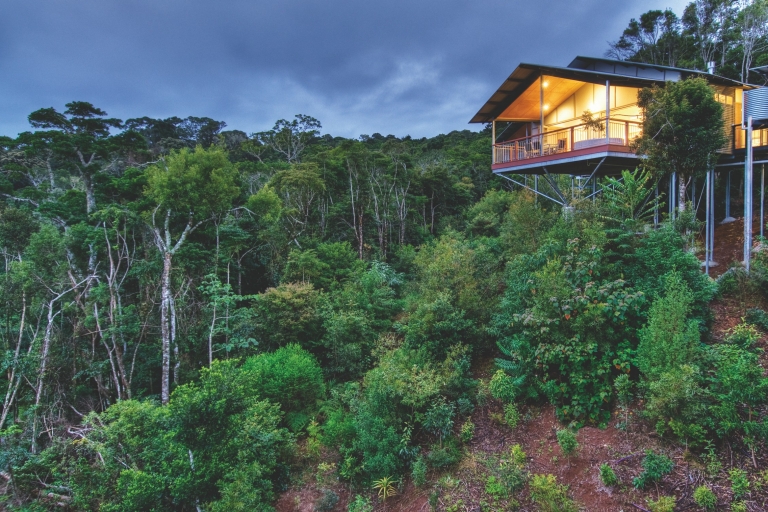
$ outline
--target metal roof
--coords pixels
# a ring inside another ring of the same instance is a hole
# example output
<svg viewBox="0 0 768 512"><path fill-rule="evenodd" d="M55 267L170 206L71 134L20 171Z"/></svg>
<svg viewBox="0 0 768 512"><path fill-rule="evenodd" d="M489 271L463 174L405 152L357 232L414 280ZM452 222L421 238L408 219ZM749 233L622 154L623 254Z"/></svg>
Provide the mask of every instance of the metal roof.
<svg viewBox="0 0 768 512"><path fill-rule="evenodd" d="M578 80L589 83L603 83L610 79L611 84L638 87L644 87L682 79L692 76L704 76L710 83L730 87L752 88L753 86L723 77L696 70L600 58L578 56L566 67L547 66L527 63L521 63L490 98L470 121L470 123L485 123L493 121L541 75L545 75Z"/></svg>

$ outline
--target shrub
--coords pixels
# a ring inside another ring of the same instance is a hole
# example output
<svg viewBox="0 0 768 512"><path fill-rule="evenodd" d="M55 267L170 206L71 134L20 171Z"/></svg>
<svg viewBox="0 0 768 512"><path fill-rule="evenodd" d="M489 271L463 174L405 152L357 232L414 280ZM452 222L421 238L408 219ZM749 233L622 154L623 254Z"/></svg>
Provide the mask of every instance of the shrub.
<svg viewBox="0 0 768 512"><path fill-rule="evenodd" d="M745 319L748 323L756 326L762 330L768 333L768 313L761 309L757 308L748 309Z"/></svg>
<svg viewBox="0 0 768 512"><path fill-rule="evenodd" d="M644 470L640 476L636 477L633 481L634 486L639 489L643 488L649 483L657 482L664 476L672 472L674 464L670 458L662 454L658 455L648 450L642 464Z"/></svg>
<svg viewBox="0 0 768 512"><path fill-rule="evenodd" d="M527 462L527 457L525 452L524 452L519 444L514 444L510 449L510 456L512 463L519 467L523 467Z"/></svg>
<svg viewBox="0 0 768 512"><path fill-rule="evenodd" d="M698 358L700 341L699 322L689 319L694 299L692 292L679 273L671 272L666 278L665 295L657 300L651 305L646 326L640 329L636 360L638 367L647 378L654 380L664 373L675 370L681 365L690 364Z"/></svg>
<svg viewBox="0 0 768 512"><path fill-rule="evenodd" d="M567 429L557 431L556 435L558 443L564 455L570 457L577 449L579 445L575 434L571 431Z"/></svg>
<svg viewBox="0 0 768 512"><path fill-rule="evenodd" d="M694 501L697 505L706 510L714 510L716 506L717 502L717 497L713 491L709 488L705 486L700 486L696 488L693 495Z"/></svg>
<svg viewBox="0 0 768 512"><path fill-rule="evenodd" d="M509 427L513 429L517 427L519 423L520 419L520 414L515 404L514 403L510 403L504 406L504 419L506 423Z"/></svg>
<svg viewBox="0 0 768 512"><path fill-rule="evenodd" d="M499 477L501 481L505 484L507 489L510 494L520 491L524 487L528 477L523 465L511 464L509 463L505 464L501 463L495 471Z"/></svg>
<svg viewBox="0 0 768 512"><path fill-rule="evenodd" d="M432 405L427 411L422 422L425 429L432 433L441 441L450 434L454 424L453 415L454 417L454 405L446 402L444 398L441 397L432 404Z"/></svg>
<svg viewBox="0 0 768 512"><path fill-rule="evenodd" d="M507 497L507 491L505 486L497 477L493 475L489 475L486 479L485 488L485 492L489 495L495 499L501 499Z"/></svg>
<svg viewBox="0 0 768 512"><path fill-rule="evenodd" d="M676 498L673 496L660 496L657 501L649 500L648 505L651 512L674 512L674 508L676 503Z"/></svg>
<svg viewBox="0 0 768 512"><path fill-rule="evenodd" d="M373 488L378 491L378 495L381 500L384 501L388 498L398 493L394 485L397 482L391 477L385 477L374 481Z"/></svg>
<svg viewBox="0 0 768 512"><path fill-rule="evenodd" d="M737 501L739 502L733 502L731 505L731 509L730 507L731 512L747 512L747 508L745 503L743 502Z"/></svg>
<svg viewBox="0 0 768 512"><path fill-rule="evenodd" d="M324 489L322 497L315 503L314 510L318 512L323 512L330 511L334 510L339 500L339 495L329 489Z"/></svg>
<svg viewBox="0 0 768 512"><path fill-rule="evenodd" d="M690 365L683 365L675 370L661 374L657 380L648 383L648 390L646 396L646 407L643 413L652 423L657 425L657 429L663 434L669 422L673 419L678 423L678 432L684 434L681 426L698 424L706 415L706 408L708 400L708 394L700 385L701 376L698 367Z"/></svg>
<svg viewBox="0 0 768 512"><path fill-rule="evenodd" d="M749 324L744 320L728 331L726 337L726 342L729 343L734 344L745 350L751 349L760 338L760 334L754 326Z"/></svg>
<svg viewBox="0 0 768 512"><path fill-rule="evenodd" d="M313 356L296 344L290 344L271 353L262 354L247 359L243 366L244 373L250 377L254 390L263 397L281 405L282 410L286 413L286 422L295 432L309 423L311 413L317 408L317 402L325 396L325 387L321 368Z"/></svg>
<svg viewBox="0 0 768 512"><path fill-rule="evenodd" d="M729 472L729 478L731 482L731 488L733 493L734 499L739 500L749 492L749 482L746 471L735 468Z"/></svg>
<svg viewBox="0 0 768 512"><path fill-rule="evenodd" d="M426 483L427 473L427 465L425 460L423 456L418 456L414 463L412 467L412 473L411 473L414 484L418 487L422 486Z"/></svg>
<svg viewBox="0 0 768 512"><path fill-rule="evenodd" d="M460 435L462 442L467 443L471 441L474 435L475 427L474 423L468 418L462 425Z"/></svg>
<svg viewBox="0 0 768 512"><path fill-rule="evenodd" d="M455 442L455 438L451 438L446 442L441 445L432 445L427 457L430 466L437 468L443 468L451 466L457 463L461 458L461 453Z"/></svg>
<svg viewBox="0 0 768 512"><path fill-rule="evenodd" d="M499 369L494 374L490 381L489 386L490 392L493 397L505 403L510 403L514 401L517 393L514 383L511 377L507 375L504 371Z"/></svg>
<svg viewBox="0 0 768 512"><path fill-rule="evenodd" d="M469 398L463 397L457 399L456 402L459 414L463 416L467 416L471 415L474 410L474 405Z"/></svg>
<svg viewBox="0 0 768 512"><path fill-rule="evenodd" d="M603 484L609 487L616 485L618 483L618 479L613 469L606 463L605 463L600 466L600 477Z"/></svg>
<svg viewBox="0 0 768 512"><path fill-rule="evenodd" d="M322 321L319 310L320 294L311 284L282 284L276 288L271 288L259 295L254 303L254 308L257 314L256 328L257 338L262 343L261 348L268 349L274 349L292 343L297 343L308 348L322 338Z"/></svg>
<svg viewBox="0 0 768 512"><path fill-rule="evenodd" d="M548 475L533 475L530 485L532 499L538 506L540 512L578 512L578 507L567 495L567 486L557 484L556 478L549 473Z"/></svg>
<svg viewBox="0 0 768 512"><path fill-rule="evenodd" d="M560 420L604 424L611 418L609 408L616 371L629 372L632 345L640 320L640 309L645 300L643 294L633 290L625 280L601 276L609 267L601 252L604 242L604 230L589 226L561 248L554 242L538 254L516 259L508 267L506 292L494 319L491 331L499 336L498 346L505 358L497 360L497 365L509 375L519 398L536 399L544 395L554 405Z"/></svg>
<svg viewBox="0 0 768 512"><path fill-rule="evenodd" d="M354 500L349 503L348 508L348 512L373 512L374 507L373 506L370 499L361 495L356 495Z"/></svg>

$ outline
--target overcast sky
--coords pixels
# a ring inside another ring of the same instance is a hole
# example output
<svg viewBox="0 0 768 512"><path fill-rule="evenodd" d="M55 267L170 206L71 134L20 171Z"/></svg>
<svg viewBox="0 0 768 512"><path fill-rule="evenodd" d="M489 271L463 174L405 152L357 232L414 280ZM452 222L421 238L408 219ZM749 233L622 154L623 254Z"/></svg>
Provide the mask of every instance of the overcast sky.
<svg viewBox="0 0 768 512"><path fill-rule="evenodd" d="M249 133L271 128L275 120L301 113L319 118L325 133L350 137L374 133L425 136L479 126L466 123L521 61L566 66L576 55L603 56L609 40L616 40L630 19L650 9L671 7L679 16L688 0L440 0L47 0L1 0L0 5L0 135L12 135L29 128L25 116L41 107L63 108L66 101L86 100L122 119L133 117L208 116Z"/></svg>

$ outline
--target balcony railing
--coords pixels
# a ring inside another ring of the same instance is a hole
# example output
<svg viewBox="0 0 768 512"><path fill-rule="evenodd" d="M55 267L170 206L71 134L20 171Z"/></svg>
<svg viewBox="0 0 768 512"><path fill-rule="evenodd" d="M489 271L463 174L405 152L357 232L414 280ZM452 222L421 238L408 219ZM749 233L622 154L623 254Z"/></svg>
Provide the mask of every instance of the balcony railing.
<svg viewBox="0 0 768 512"><path fill-rule="evenodd" d="M629 146L632 141L642 134L642 125L637 122L609 120L602 120L602 129L584 124L500 143L494 144L494 164L506 163L586 149L607 144L625 146ZM606 135L606 123L609 133Z"/></svg>

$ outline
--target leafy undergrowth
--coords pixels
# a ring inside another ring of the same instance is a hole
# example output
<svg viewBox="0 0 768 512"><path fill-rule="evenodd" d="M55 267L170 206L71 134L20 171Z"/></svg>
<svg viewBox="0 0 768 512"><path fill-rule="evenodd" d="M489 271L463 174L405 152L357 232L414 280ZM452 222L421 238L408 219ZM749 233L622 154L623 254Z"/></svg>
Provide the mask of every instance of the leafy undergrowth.
<svg viewBox="0 0 768 512"><path fill-rule="evenodd" d="M477 407L469 419L475 428L471 439L462 444L462 459L448 469L427 471L425 483L417 487L410 477L398 483L397 494L383 501L377 498L375 489L354 488L339 479L335 470L339 455L325 449L316 460L302 459L296 462L304 470L275 505L279 512L312 512L320 510L421 512L431 510L450 512L469 511L559 511L582 510L591 512L641 510L652 512L668 510L768 510L768 455L762 445L754 454L743 444L725 443L694 452L683 445L660 439L651 425L641 419L642 403L634 403L627 411L616 408L606 429L585 426L576 433L578 447L567 457L558 443L557 432L565 427L557 420L554 407L519 407L519 423L512 429L505 422L505 412L501 403L492 401L483 407ZM734 320L740 318L740 306L732 300L722 300L715 304L716 320L714 338L718 340ZM474 376L487 381L494 371L493 360L487 360L473 369ZM462 437L462 422L457 422L453 432L457 439ZM768 348L768 337L764 335L757 344L764 349Z"/></svg>
<svg viewBox="0 0 768 512"><path fill-rule="evenodd" d="M563 426L557 421L553 406L523 410L523 419L513 431L497 420L503 409L497 403L476 410L471 419L475 426L475 437L465 445L461 461L449 470L428 473L427 483L417 488L410 479L402 485L397 494L383 502L376 499L375 492L363 493L375 511L419 511L434 510L452 512L471 510L486 511L517 510L524 511L547 510L546 505L532 500L531 482L534 475L553 475L558 486L567 486L566 497L581 511L651 510L660 497L675 496L677 509L704 510L694 503L694 492L703 485L713 491L720 509L727 510L735 498L730 473L733 468L746 471L748 488L742 499L749 511L765 510L768 505L768 456L757 454L755 468L749 451L744 447L716 447L715 457L696 455L681 446L662 443L650 427L641 421L630 420L628 431L622 430L623 416L619 411L606 429L585 426L577 433L578 449L569 457L563 455L555 434ZM327 471L326 480L321 475L334 456L326 452L326 462L307 466L304 473L287 492L282 494L276 505L278 512L307 512L321 510L348 510L349 504L359 492L338 480L333 470ZM635 488L633 481L644 473L643 463L649 451L669 458L674 464L670 473L640 489ZM619 483L609 486L601 481L600 467L606 463L616 475ZM515 461L515 454L525 453L523 461ZM564 504L551 510L569 510Z"/></svg>

